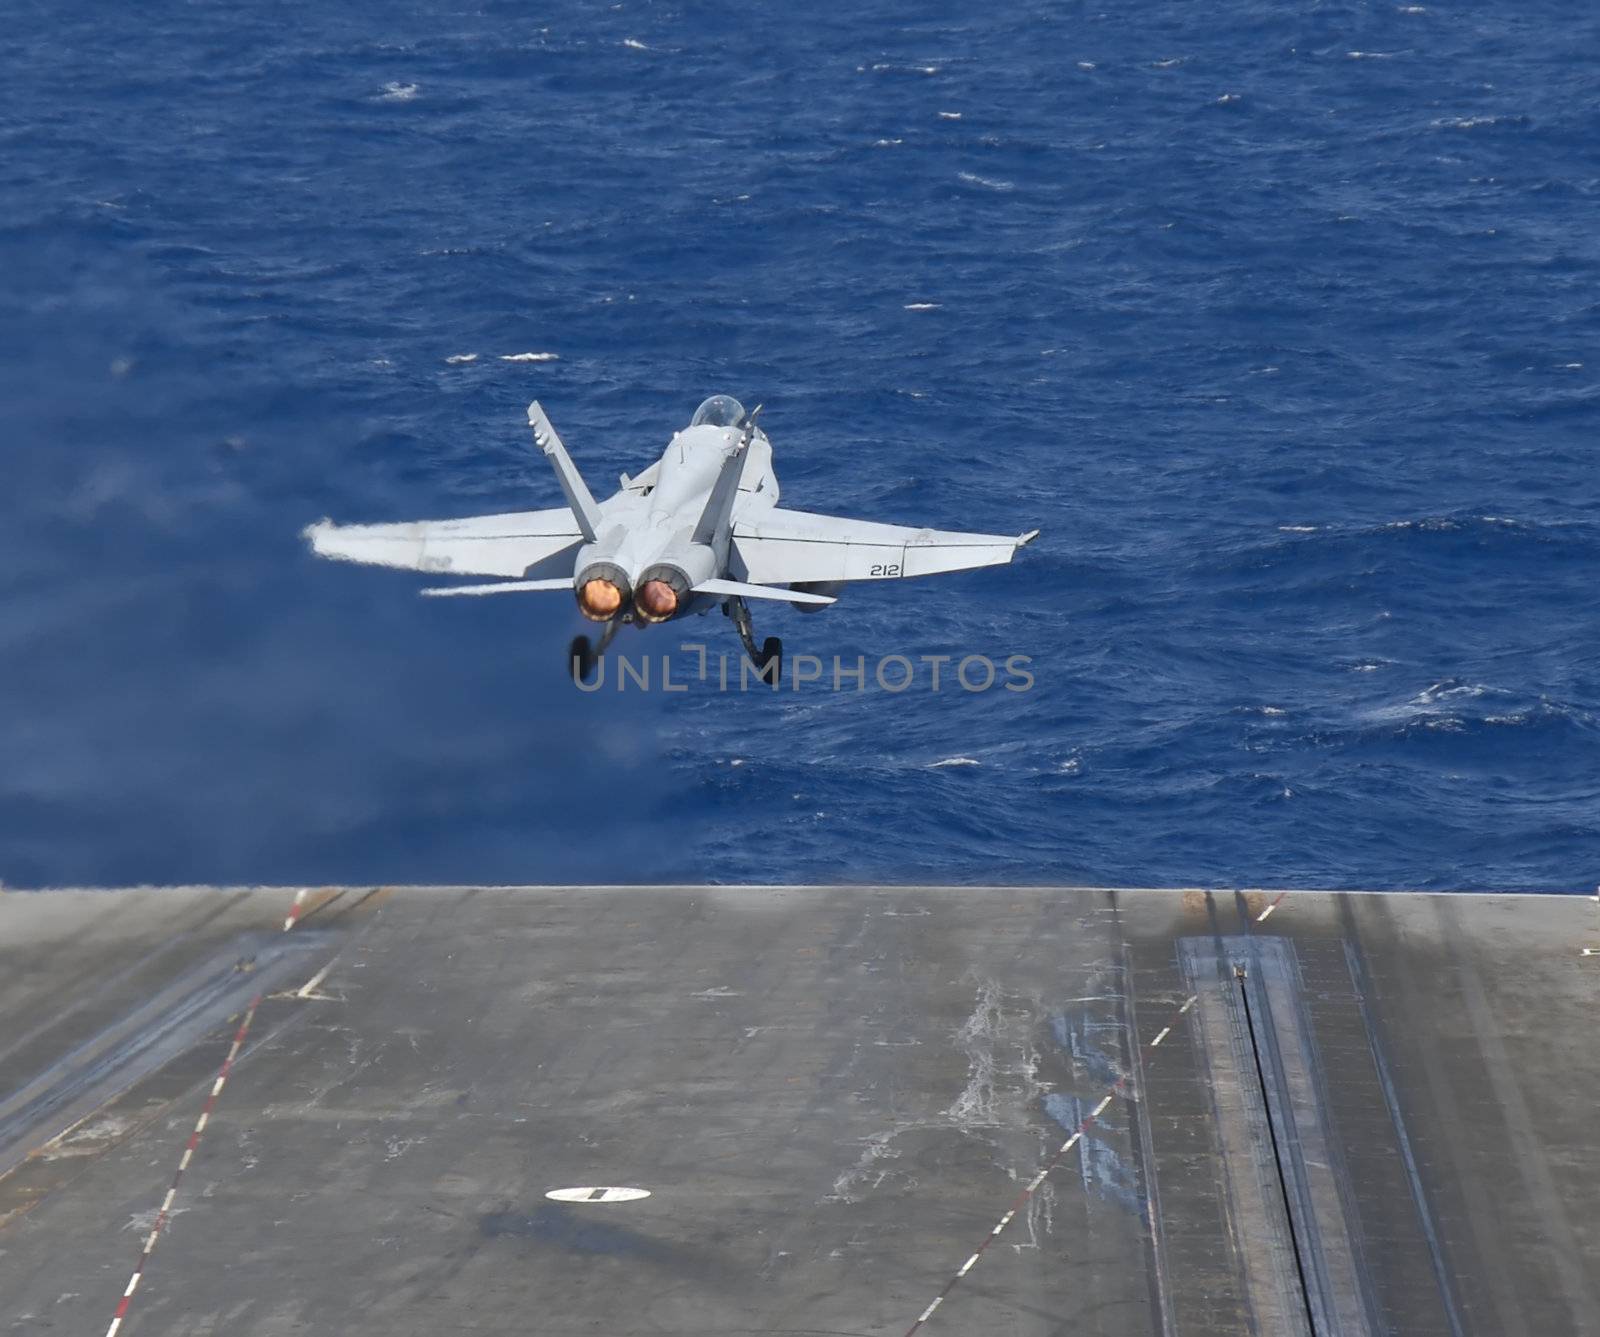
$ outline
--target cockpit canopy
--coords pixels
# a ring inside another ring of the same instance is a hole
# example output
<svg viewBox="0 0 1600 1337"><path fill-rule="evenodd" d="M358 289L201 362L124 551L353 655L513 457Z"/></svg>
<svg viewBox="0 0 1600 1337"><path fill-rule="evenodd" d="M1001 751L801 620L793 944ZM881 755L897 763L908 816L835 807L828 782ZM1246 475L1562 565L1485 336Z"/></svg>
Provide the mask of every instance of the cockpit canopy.
<svg viewBox="0 0 1600 1337"><path fill-rule="evenodd" d="M745 410L742 404L730 395L718 394L706 399L694 413L690 427L709 425L719 427L735 427L745 419Z"/></svg>

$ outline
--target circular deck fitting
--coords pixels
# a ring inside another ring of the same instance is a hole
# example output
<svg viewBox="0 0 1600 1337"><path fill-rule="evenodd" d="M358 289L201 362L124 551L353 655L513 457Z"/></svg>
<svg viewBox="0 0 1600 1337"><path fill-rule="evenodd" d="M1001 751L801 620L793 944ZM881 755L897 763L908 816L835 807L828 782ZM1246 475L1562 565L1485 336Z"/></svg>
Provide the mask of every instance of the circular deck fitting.
<svg viewBox="0 0 1600 1337"><path fill-rule="evenodd" d="M634 1187L575 1187L550 1190L544 1195L549 1199L563 1202L582 1203L596 1203L636 1201L650 1196L650 1190Z"/></svg>

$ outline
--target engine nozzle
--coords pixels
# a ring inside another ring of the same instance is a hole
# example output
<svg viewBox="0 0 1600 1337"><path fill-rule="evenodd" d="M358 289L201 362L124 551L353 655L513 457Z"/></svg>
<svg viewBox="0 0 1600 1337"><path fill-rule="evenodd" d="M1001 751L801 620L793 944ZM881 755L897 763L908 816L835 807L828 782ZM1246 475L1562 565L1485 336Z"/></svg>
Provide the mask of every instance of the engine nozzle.
<svg viewBox="0 0 1600 1337"><path fill-rule="evenodd" d="M668 620L677 610L678 604L677 592L664 580L651 580L642 585L636 596L636 603L641 613L647 620L654 621Z"/></svg>
<svg viewBox="0 0 1600 1337"><path fill-rule="evenodd" d="M634 597L635 614L644 622L657 623L666 621L677 615L686 602L690 587L689 580L682 571L668 564L657 564L644 572Z"/></svg>
<svg viewBox="0 0 1600 1337"><path fill-rule="evenodd" d="M575 582L575 593L580 612L591 621L606 622L618 617L629 601L631 591L627 575L613 563L599 562L591 565L579 574Z"/></svg>

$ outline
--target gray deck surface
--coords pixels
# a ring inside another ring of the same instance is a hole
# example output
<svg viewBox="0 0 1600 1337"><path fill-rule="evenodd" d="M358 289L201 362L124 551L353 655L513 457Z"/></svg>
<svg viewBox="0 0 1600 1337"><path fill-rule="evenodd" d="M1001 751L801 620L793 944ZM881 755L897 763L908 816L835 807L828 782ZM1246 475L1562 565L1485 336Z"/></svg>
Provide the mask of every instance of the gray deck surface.
<svg viewBox="0 0 1600 1337"><path fill-rule="evenodd" d="M339 1334L906 1334L938 1295L925 1334L1480 1334L1507 1337L1600 1332L1600 955L1600 907L1592 898L1289 893L1262 922L1274 893L1026 888L695 888L379 889L313 890L285 933L295 889L0 893L0 1333L105 1333L251 997L264 995L128 1306L119 1334ZM637 1202L558 1203L548 1190L592 1185L648 1188Z"/></svg>

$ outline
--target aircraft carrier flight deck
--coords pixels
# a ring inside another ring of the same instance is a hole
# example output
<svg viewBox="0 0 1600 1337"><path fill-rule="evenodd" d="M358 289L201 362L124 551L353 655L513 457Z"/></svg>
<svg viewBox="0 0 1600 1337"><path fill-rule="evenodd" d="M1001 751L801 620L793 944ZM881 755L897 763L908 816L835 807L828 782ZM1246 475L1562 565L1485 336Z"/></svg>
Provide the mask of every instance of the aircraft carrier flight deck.
<svg viewBox="0 0 1600 1337"><path fill-rule="evenodd" d="M474 1332L722 1337L904 1334L1517 1337L1600 1332L1600 909L1593 897L1050 888L364 888L0 892L0 1334L113 1333L113 1337Z"/></svg>

